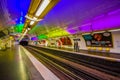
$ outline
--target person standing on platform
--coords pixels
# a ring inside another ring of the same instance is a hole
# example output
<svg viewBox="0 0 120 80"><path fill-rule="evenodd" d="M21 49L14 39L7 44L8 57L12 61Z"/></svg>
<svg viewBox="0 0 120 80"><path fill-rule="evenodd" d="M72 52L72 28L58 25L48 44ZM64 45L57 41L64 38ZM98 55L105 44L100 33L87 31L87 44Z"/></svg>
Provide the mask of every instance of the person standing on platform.
<svg viewBox="0 0 120 80"><path fill-rule="evenodd" d="M76 41L74 41L74 51L78 52L76 51L80 50L78 48L78 42Z"/></svg>
<svg viewBox="0 0 120 80"><path fill-rule="evenodd" d="M74 51L76 51L76 41L74 41Z"/></svg>
<svg viewBox="0 0 120 80"><path fill-rule="evenodd" d="M80 51L79 50L78 40L77 42L76 40L76 52Z"/></svg>

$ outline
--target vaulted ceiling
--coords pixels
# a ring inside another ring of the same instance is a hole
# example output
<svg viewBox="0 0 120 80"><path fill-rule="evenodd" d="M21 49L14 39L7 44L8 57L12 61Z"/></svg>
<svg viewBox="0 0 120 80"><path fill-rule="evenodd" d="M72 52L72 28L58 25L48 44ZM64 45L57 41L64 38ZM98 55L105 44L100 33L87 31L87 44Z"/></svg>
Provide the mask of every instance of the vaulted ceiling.
<svg viewBox="0 0 120 80"><path fill-rule="evenodd" d="M20 17L23 16L23 21L22 21L23 23L25 18L24 17L27 13L30 3L31 0L0 0L0 28L4 28L13 26L18 23L20 22Z"/></svg>
<svg viewBox="0 0 120 80"><path fill-rule="evenodd" d="M81 25L82 25L86 24L92 21L96 18L104 15L106 16L109 12L112 12L116 10L120 9L120 0L60 0L60 2L46 15L44 19L40 22L39 23L31 32L31 33L35 33L40 34L48 32L46 31L50 31L52 30L50 29L55 30L51 28L54 28L59 27L64 29L67 30L71 30L76 27L79 27L80 29ZM88 27L83 27L86 28L90 28ZM75 31L70 31L73 32ZM79 28L75 28L77 29Z"/></svg>
<svg viewBox="0 0 120 80"><path fill-rule="evenodd" d="M112 11L119 10L120 8L120 0L60 0L58 4L46 15L42 21L38 23L38 25L33 28L30 32L30 33L34 33L41 34L46 33L52 30L55 30L52 28L61 28L65 30L72 30L72 29L77 27L78 30L78 28L82 31L83 28L80 26L89 23L91 23L95 18L103 16L105 17L109 12L114 12ZM28 10L31 0L0 0L0 29L7 27L10 27L20 23L24 23L25 19L25 15L27 14ZM119 13L117 17L120 15ZM87 28L89 27L84 27ZM119 12L120 14L120 11Z"/></svg>

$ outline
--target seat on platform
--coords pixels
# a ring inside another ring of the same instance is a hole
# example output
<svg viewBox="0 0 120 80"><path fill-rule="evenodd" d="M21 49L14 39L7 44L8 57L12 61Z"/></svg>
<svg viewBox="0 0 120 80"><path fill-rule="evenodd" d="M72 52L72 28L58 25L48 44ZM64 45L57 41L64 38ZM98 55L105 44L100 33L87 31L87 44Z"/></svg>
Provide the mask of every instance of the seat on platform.
<svg viewBox="0 0 120 80"><path fill-rule="evenodd" d="M102 51L104 49L102 47L98 47L98 51Z"/></svg>
<svg viewBox="0 0 120 80"><path fill-rule="evenodd" d="M110 52L110 48L106 48L106 52Z"/></svg>

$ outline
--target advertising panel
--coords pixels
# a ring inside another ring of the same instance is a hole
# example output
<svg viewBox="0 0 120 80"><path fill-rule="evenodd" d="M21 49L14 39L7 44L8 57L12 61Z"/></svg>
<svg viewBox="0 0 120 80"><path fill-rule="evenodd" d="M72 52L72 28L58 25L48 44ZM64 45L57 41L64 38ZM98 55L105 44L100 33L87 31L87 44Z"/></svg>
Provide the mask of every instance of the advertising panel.
<svg viewBox="0 0 120 80"><path fill-rule="evenodd" d="M111 32L105 32L103 33L96 33L92 35L92 34L83 35L83 37L86 43L86 46L89 46L93 47L91 46L100 47L113 47L112 37Z"/></svg>

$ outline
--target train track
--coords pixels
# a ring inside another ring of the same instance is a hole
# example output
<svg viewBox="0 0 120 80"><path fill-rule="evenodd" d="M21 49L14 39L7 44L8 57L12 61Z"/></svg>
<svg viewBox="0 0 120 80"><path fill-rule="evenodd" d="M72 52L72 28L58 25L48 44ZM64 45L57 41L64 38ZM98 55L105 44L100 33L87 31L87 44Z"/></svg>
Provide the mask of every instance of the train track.
<svg viewBox="0 0 120 80"><path fill-rule="evenodd" d="M37 59L38 59L52 71L62 80L111 80L109 79L114 80L118 80L116 79L120 80L117 78L109 76L111 78L105 77L104 77L100 74L102 76L99 76L95 74L88 71L86 72L87 71L80 68L81 67L83 66L80 66L81 62L80 64L81 60L80 62L77 58L72 58L75 56L70 57L71 55L68 57L68 54L66 58L65 54L64 56L59 54L60 53L55 54L55 52L51 52L47 53L48 49L47 51L43 50L45 51L42 51L37 48L32 47L28 46L30 47L26 47L31 53L35 53L33 55L37 57ZM85 66L85 63L84 64Z"/></svg>
<svg viewBox="0 0 120 80"><path fill-rule="evenodd" d="M71 53L60 51L59 51L55 50L57 51L53 50L49 49L49 50L45 48L36 47L37 46L32 46L30 47L35 47L35 48L40 49L43 51L48 52L54 55L58 56L62 58L65 58L66 59L74 62L80 64L93 68L101 71L115 76L119 76L120 78L120 68L119 70L120 66L120 62L112 61L105 60L96 58L92 58L88 56L85 56Z"/></svg>

